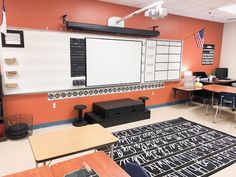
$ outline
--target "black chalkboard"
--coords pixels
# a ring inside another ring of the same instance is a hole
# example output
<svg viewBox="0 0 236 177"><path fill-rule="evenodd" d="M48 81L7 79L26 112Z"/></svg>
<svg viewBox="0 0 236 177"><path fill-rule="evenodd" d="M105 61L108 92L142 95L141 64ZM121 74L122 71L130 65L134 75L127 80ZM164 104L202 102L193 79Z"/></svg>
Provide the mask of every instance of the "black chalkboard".
<svg viewBox="0 0 236 177"><path fill-rule="evenodd" d="M75 77L86 76L86 43L85 39L70 38L70 50L71 68L71 77Z"/></svg>

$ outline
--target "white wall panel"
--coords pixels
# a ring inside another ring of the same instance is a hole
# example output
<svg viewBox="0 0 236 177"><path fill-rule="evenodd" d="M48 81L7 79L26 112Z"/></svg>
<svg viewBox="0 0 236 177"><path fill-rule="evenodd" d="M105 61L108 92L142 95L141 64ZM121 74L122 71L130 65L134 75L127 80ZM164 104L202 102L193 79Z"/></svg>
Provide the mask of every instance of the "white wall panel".
<svg viewBox="0 0 236 177"><path fill-rule="evenodd" d="M228 68L228 77L234 79L236 79L236 52L235 48L236 44L236 22L232 22L234 23L228 23L224 24L224 28L222 46L220 63L220 67L224 67Z"/></svg>

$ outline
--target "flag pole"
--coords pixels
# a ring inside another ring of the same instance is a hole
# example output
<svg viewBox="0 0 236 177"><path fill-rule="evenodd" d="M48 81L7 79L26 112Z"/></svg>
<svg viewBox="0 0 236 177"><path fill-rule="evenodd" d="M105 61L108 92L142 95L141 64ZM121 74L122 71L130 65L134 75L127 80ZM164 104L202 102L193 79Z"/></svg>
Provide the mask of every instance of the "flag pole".
<svg viewBox="0 0 236 177"><path fill-rule="evenodd" d="M194 33L190 35L183 39L186 40L194 36L197 32ZM198 30L198 32L202 30L203 30L207 29L205 27L200 30Z"/></svg>

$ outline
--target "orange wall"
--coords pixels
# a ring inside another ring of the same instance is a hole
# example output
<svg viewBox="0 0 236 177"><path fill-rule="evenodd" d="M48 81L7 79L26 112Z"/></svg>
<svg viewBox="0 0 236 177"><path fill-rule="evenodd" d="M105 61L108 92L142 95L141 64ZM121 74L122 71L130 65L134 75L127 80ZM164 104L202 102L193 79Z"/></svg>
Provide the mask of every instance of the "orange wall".
<svg viewBox="0 0 236 177"><path fill-rule="evenodd" d="M112 16L124 16L136 10L135 8L117 5L91 0L10 0L6 0L6 4L7 20L8 26L43 29L56 30L62 30L62 22L61 17L64 13L68 15L68 20L82 22L106 25L108 18ZM159 38L164 39L183 40L184 44L183 55L183 66L186 66L189 70L196 71L204 71L209 74L213 71L215 67L219 66L220 53L223 29L223 24L219 23L178 16L170 15L167 18L155 21L145 17L141 14L126 21L126 27L147 29L151 29L155 25L160 25L159 29L161 33ZM19 96L5 96L4 101L4 112L5 116L21 113L31 113L34 117L34 124L37 124L73 118L77 115L73 108L74 104L86 104L88 107L87 111L91 110L92 103L96 101L106 100L129 97L135 99L142 95L150 96L150 100L146 104L151 105L166 103L172 101L172 87L175 85L180 84L178 81L173 83L166 83L165 88L163 89L151 91L144 91L97 96L69 99L55 101L57 104L57 109L52 109L52 101L47 101L47 94L17 95ZM214 65L201 65L201 50L198 49L193 34L203 28L205 28L205 43L214 44L216 45Z"/></svg>

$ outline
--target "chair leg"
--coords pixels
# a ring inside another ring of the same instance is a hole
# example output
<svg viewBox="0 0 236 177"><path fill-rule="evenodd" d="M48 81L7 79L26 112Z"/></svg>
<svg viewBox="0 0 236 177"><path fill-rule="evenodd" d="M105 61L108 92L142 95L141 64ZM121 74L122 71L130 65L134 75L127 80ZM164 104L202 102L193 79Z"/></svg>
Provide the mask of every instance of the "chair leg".
<svg viewBox="0 0 236 177"><path fill-rule="evenodd" d="M236 118L236 114L234 112L234 121ZM236 129L236 126L235 127Z"/></svg>
<svg viewBox="0 0 236 177"><path fill-rule="evenodd" d="M234 121L236 118L236 114L234 112ZM236 124L235 127L236 129Z"/></svg>
<svg viewBox="0 0 236 177"><path fill-rule="evenodd" d="M213 114L213 110L214 102L215 101L214 98L214 92L212 92L211 107L211 116Z"/></svg>
<svg viewBox="0 0 236 177"><path fill-rule="evenodd" d="M219 115L220 114L219 116L221 119L222 115L222 105L220 105L220 109L219 113L220 111Z"/></svg>
<svg viewBox="0 0 236 177"><path fill-rule="evenodd" d="M208 103L206 106L205 115L207 115L208 111L208 106L209 108Z"/></svg>
<svg viewBox="0 0 236 177"><path fill-rule="evenodd" d="M214 118L213 123L216 123L216 120L220 106L217 106L216 112Z"/></svg>
<svg viewBox="0 0 236 177"><path fill-rule="evenodd" d="M206 103L206 106L205 115L207 115L209 107L209 99Z"/></svg>

